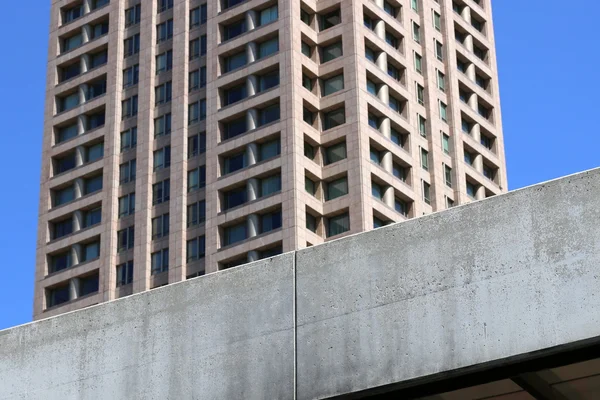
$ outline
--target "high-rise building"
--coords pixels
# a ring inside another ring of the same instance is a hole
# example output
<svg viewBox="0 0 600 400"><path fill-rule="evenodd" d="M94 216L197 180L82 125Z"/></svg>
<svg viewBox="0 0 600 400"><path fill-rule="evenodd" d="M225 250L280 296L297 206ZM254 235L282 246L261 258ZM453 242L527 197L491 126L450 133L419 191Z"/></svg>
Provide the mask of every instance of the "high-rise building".
<svg viewBox="0 0 600 400"><path fill-rule="evenodd" d="M73 310L193 277L418 216L506 191L506 175L490 0L131 0L62 0L53 2L49 48L34 315L39 318Z"/></svg>

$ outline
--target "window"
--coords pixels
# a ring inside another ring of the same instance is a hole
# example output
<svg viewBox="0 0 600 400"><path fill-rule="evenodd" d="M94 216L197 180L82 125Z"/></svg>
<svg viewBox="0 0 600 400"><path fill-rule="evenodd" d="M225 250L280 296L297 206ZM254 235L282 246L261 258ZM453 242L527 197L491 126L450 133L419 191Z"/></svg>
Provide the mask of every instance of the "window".
<svg viewBox="0 0 600 400"><path fill-rule="evenodd" d="M325 63L332 60L342 56L343 55L342 42L337 42L327 46L322 47L322 62Z"/></svg>
<svg viewBox="0 0 600 400"><path fill-rule="evenodd" d="M73 233L73 218L68 218L70 219L55 222L51 224L52 228L52 239L55 240L64 237Z"/></svg>
<svg viewBox="0 0 600 400"><path fill-rule="evenodd" d="M56 254L49 257L49 273L57 272L68 268L72 266L71 250L70 249L60 253Z"/></svg>
<svg viewBox="0 0 600 400"><path fill-rule="evenodd" d="M133 282L133 261L129 261L127 262L116 266L117 272L117 277L116 286L118 287L130 284Z"/></svg>
<svg viewBox="0 0 600 400"><path fill-rule="evenodd" d="M415 70L420 74L422 74L422 56L415 52L414 54Z"/></svg>
<svg viewBox="0 0 600 400"><path fill-rule="evenodd" d="M156 56L156 73L157 75L162 72L167 71L172 69L173 63L173 59L172 50L169 50L165 52Z"/></svg>
<svg viewBox="0 0 600 400"><path fill-rule="evenodd" d="M398 9L391 4L387 1L384 0L383 5L383 7L384 11L393 17L396 17L398 13Z"/></svg>
<svg viewBox="0 0 600 400"><path fill-rule="evenodd" d="M173 8L173 0L158 0L157 5L158 5L158 9L157 12L160 13L168 9L169 9Z"/></svg>
<svg viewBox="0 0 600 400"><path fill-rule="evenodd" d="M246 84L245 82L241 84L224 90L222 98L223 106L226 106L237 102L243 100L247 95Z"/></svg>
<svg viewBox="0 0 600 400"><path fill-rule="evenodd" d="M125 27L128 27L139 23L141 18L141 4L138 4L134 6L125 10Z"/></svg>
<svg viewBox="0 0 600 400"><path fill-rule="evenodd" d="M396 163L393 163L392 168L392 172L394 176L404 182L406 182L408 174L408 168L402 166Z"/></svg>
<svg viewBox="0 0 600 400"><path fill-rule="evenodd" d="M428 165L428 153L425 149L421 148L420 151L421 165L423 169L427 171L429 170Z"/></svg>
<svg viewBox="0 0 600 400"><path fill-rule="evenodd" d="M121 164L119 168L119 183L122 185L130 182L134 182L136 178L136 159L131 160L131 161Z"/></svg>
<svg viewBox="0 0 600 400"><path fill-rule="evenodd" d="M247 190L245 186L243 187L235 188L223 193L223 209L228 210L243 204L247 202Z"/></svg>
<svg viewBox="0 0 600 400"><path fill-rule="evenodd" d="M454 207L455 204L453 200L446 196L445 195L446 204L446 208L448 209Z"/></svg>
<svg viewBox="0 0 600 400"><path fill-rule="evenodd" d="M274 104L263 109L259 111L259 127L276 121L280 119L280 108L279 104Z"/></svg>
<svg viewBox="0 0 600 400"><path fill-rule="evenodd" d="M468 121L463 118L461 122L461 128L464 133L470 134L472 128L472 124Z"/></svg>
<svg viewBox="0 0 600 400"><path fill-rule="evenodd" d="M327 229L327 238L334 236L344 233L350 230L350 220L349 215L346 211L346 213L328 218Z"/></svg>
<svg viewBox="0 0 600 400"><path fill-rule="evenodd" d="M76 167L76 160L75 151L63 157L54 159L55 168L54 170L56 175L63 173Z"/></svg>
<svg viewBox="0 0 600 400"><path fill-rule="evenodd" d="M333 200L334 199L348 194L348 184L347 177L343 177L326 183L326 187L325 196L325 201Z"/></svg>
<svg viewBox="0 0 600 400"><path fill-rule="evenodd" d="M135 211L135 192L130 194L126 195L119 198L118 214L119 218L121 218L129 215L133 215Z"/></svg>
<svg viewBox="0 0 600 400"><path fill-rule="evenodd" d="M408 217L408 209L409 209L407 204L404 200L397 198L395 198L394 205L394 209L399 213L406 217Z"/></svg>
<svg viewBox="0 0 600 400"><path fill-rule="evenodd" d="M402 113L404 108L403 103L403 102L390 95L388 100L388 104L391 109L397 113L401 114Z"/></svg>
<svg viewBox="0 0 600 400"><path fill-rule="evenodd" d="M450 154L450 138L447 134L443 133L442 134L442 148L445 154Z"/></svg>
<svg viewBox="0 0 600 400"><path fill-rule="evenodd" d="M83 16L83 6L81 5L77 5L75 6L70 8L66 8L62 10L62 24L66 24L75 20Z"/></svg>
<svg viewBox="0 0 600 400"><path fill-rule="evenodd" d="M70 287L68 282L66 284L52 288L47 290L47 306L48 308L60 305L70 301Z"/></svg>
<svg viewBox="0 0 600 400"><path fill-rule="evenodd" d="M373 228L376 229L384 226L385 224L382 220L374 216L373 219Z"/></svg>
<svg viewBox="0 0 600 400"><path fill-rule="evenodd" d="M191 125L198 122L206 119L206 99L200 99L199 101L189 105L188 108L188 124Z"/></svg>
<svg viewBox="0 0 600 400"><path fill-rule="evenodd" d="M84 245L83 246L82 258L79 263L87 262L98 259L99 258L100 250L100 243L98 242L91 242L93 243L88 243Z"/></svg>
<svg viewBox="0 0 600 400"><path fill-rule="evenodd" d="M205 236L201 236L192 240L188 240L186 245L187 251L186 261L189 263L195 261L199 260L201 258L205 257Z"/></svg>
<svg viewBox="0 0 600 400"><path fill-rule="evenodd" d="M475 199L476 195L476 188L474 184L470 182L467 182L466 185L466 190L467 194L470 198Z"/></svg>
<svg viewBox="0 0 600 400"><path fill-rule="evenodd" d="M344 89L344 78L343 74L342 74L323 80L323 96L327 96L336 92Z"/></svg>
<svg viewBox="0 0 600 400"><path fill-rule="evenodd" d="M158 43L165 41L172 38L173 36L173 19L171 19L159 24L156 26L157 42Z"/></svg>
<svg viewBox="0 0 600 400"><path fill-rule="evenodd" d="M124 40L124 56L125 58L135 54L139 53L140 49L140 34L138 33Z"/></svg>
<svg viewBox="0 0 600 400"><path fill-rule="evenodd" d="M100 274L96 273L91 275L79 278L79 291L78 295L81 297L95 293L97 293L99 288L99 275Z"/></svg>
<svg viewBox="0 0 600 400"><path fill-rule="evenodd" d="M368 92L373 95L376 96L378 95L378 91L377 87L378 85L372 81L368 79L367 80L367 92Z"/></svg>
<svg viewBox="0 0 600 400"><path fill-rule="evenodd" d="M345 108L342 107L338 109L323 113L323 130L328 130L336 127L345 123Z"/></svg>
<svg viewBox="0 0 600 400"><path fill-rule="evenodd" d="M128 68L123 71L123 88L125 88L138 84L139 80L139 64L137 64L133 66Z"/></svg>
<svg viewBox="0 0 600 400"><path fill-rule="evenodd" d="M104 154L104 144L102 143L95 143L97 144L90 145L86 147L85 146L84 155L84 162L89 163L91 163L98 160L102 158Z"/></svg>
<svg viewBox="0 0 600 400"><path fill-rule="evenodd" d="M443 45L438 40L434 40L435 42L435 54L438 59L438 60L443 61Z"/></svg>
<svg viewBox="0 0 600 400"><path fill-rule="evenodd" d="M466 150L464 150L464 160L466 164L473 166L474 162L476 156Z"/></svg>
<svg viewBox="0 0 600 400"><path fill-rule="evenodd" d="M155 88L155 105L159 105L165 103L170 102L172 98L172 82L170 81L156 87Z"/></svg>
<svg viewBox="0 0 600 400"><path fill-rule="evenodd" d="M427 135L426 123L426 119L422 116L419 114L417 114L418 125L419 133L421 136L426 137Z"/></svg>
<svg viewBox="0 0 600 400"><path fill-rule="evenodd" d="M110 0L92 0L91 5L91 10L94 10L99 8L105 5L109 4Z"/></svg>
<svg viewBox="0 0 600 400"><path fill-rule="evenodd" d="M193 136L188 137L188 159L198 155L206 152L206 132L201 132Z"/></svg>
<svg viewBox="0 0 600 400"><path fill-rule="evenodd" d="M324 149L324 165L328 165L347 158L346 142L345 141L330 146Z"/></svg>
<svg viewBox="0 0 600 400"><path fill-rule="evenodd" d="M406 139L405 135L402 134L392 127L390 132L391 136L390 138L392 142L401 147L404 147Z"/></svg>
<svg viewBox="0 0 600 400"><path fill-rule="evenodd" d="M80 99L79 94L80 93L76 92L69 95L63 97L57 98L57 112L59 113L67 111L72 109L78 106Z"/></svg>
<svg viewBox="0 0 600 400"><path fill-rule="evenodd" d="M83 37L80 33L73 36L66 38L65 37L62 41L62 53L67 52L76 48L82 45L83 41Z"/></svg>
<svg viewBox="0 0 600 400"><path fill-rule="evenodd" d="M426 204L431 204L430 195L430 184L424 181L422 181L423 199Z"/></svg>
<svg viewBox="0 0 600 400"><path fill-rule="evenodd" d="M418 43L420 43L420 26L416 23L413 20L412 25L413 39Z"/></svg>
<svg viewBox="0 0 600 400"><path fill-rule="evenodd" d="M484 164L483 167L483 175L488 179L492 181L496 180L495 179L495 174L496 176L494 169Z"/></svg>
<svg viewBox="0 0 600 400"><path fill-rule="evenodd" d="M247 117L243 116L227 122L223 124L222 140L226 140L240 135L247 131L246 118Z"/></svg>
<svg viewBox="0 0 600 400"><path fill-rule="evenodd" d="M223 0L221 1L222 7L223 11L224 10L228 8L232 7L243 2L244 0Z"/></svg>
<svg viewBox="0 0 600 400"><path fill-rule="evenodd" d="M99 52L90 55L90 69L93 69L98 67L107 63L108 55L107 49Z"/></svg>
<svg viewBox="0 0 600 400"><path fill-rule="evenodd" d="M188 172L188 192L190 192L204 188L206 184L206 169L204 165Z"/></svg>
<svg viewBox="0 0 600 400"><path fill-rule="evenodd" d="M279 50L279 42L278 37L275 37L259 44L258 47L258 59L261 59L269 56L275 53Z"/></svg>
<svg viewBox="0 0 600 400"><path fill-rule="evenodd" d="M393 48L398 49L398 48L400 44L400 40L390 32L386 30L385 35L385 39L386 43L393 47Z"/></svg>
<svg viewBox="0 0 600 400"><path fill-rule="evenodd" d="M117 252L122 252L133 248L134 244L134 227L133 226L126 228L117 232Z"/></svg>
<svg viewBox="0 0 600 400"><path fill-rule="evenodd" d="M165 135L169 135L171 132L171 119L172 121L171 113L167 113L159 117L154 120L154 136L157 137Z"/></svg>
<svg viewBox="0 0 600 400"><path fill-rule="evenodd" d="M139 96L135 95L123 101L122 102L122 118L123 120L137 115L138 111L138 97Z"/></svg>
<svg viewBox="0 0 600 400"><path fill-rule="evenodd" d="M206 66L203 66L198 69L189 73L189 92L202 88L206 86Z"/></svg>
<svg viewBox="0 0 600 400"><path fill-rule="evenodd" d="M416 92L417 100L420 105L424 105L424 87L417 83L416 86Z"/></svg>
<svg viewBox="0 0 600 400"><path fill-rule="evenodd" d="M246 239L247 237L247 231L246 222L239 224L235 225L224 228L223 233L223 245L226 246L231 245Z"/></svg>
<svg viewBox="0 0 600 400"><path fill-rule="evenodd" d="M268 8L261 10L259 16L259 26L265 25L269 23L277 20L278 16L278 10L277 5L275 5Z"/></svg>
<svg viewBox="0 0 600 400"><path fill-rule="evenodd" d="M311 214L310 215L307 211L306 216L306 228L311 231L315 233L316 233L318 224L317 222L317 218Z"/></svg>
<svg viewBox="0 0 600 400"><path fill-rule="evenodd" d="M439 107L440 119L444 121L445 122L447 122L447 105L444 103L440 101L439 102Z"/></svg>
<svg viewBox="0 0 600 400"><path fill-rule="evenodd" d="M56 207L74 200L75 196L74 187L70 186L63 189L59 189L54 191L53 206Z"/></svg>
<svg viewBox="0 0 600 400"><path fill-rule="evenodd" d="M86 228L99 224L101 221L102 210L101 207L85 211L83 214L83 227L81 228Z"/></svg>
<svg viewBox="0 0 600 400"><path fill-rule="evenodd" d="M200 57L206 54L207 44L206 35L199 36L200 37L189 42L189 59L192 60Z"/></svg>
<svg viewBox="0 0 600 400"><path fill-rule="evenodd" d="M102 180L103 178L101 174L97 176L85 179L84 184L84 195L90 194L101 190L102 188Z"/></svg>
<svg viewBox="0 0 600 400"><path fill-rule="evenodd" d="M260 197L264 197L281 191L281 175L275 175L273 176L261 179L260 184Z"/></svg>
<svg viewBox="0 0 600 400"><path fill-rule="evenodd" d="M434 11L433 12L433 25L436 30L441 32L441 16L438 12Z"/></svg>
<svg viewBox="0 0 600 400"><path fill-rule="evenodd" d="M242 169L246 167L247 162L246 161L246 150L241 152L224 158L223 163L223 175L225 175Z"/></svg>
<svg viewBox="0 0 600 400"><path fill-rule="evenodd" d="M383 200L383 190L381 186L374 182L371 182L371 188L372 196L377 199L379 200Z"/></svg>
<svg viewBox="0 0 600 400"><path fill-rule="evenodd" d="M304 144L304 156L311 160L314 160L316 149L315 151L315 147L305 141Z"/></svg>
<svg viewBox="0 0 600 400"><path fill-rule="evenodd" d="M437 81L438 89L439 89L443 92L445 92L445 88L446 84L445 81L445 77L443 73L441 71L437 70Z"/></svg>
<svg viewBox="0 0 600 400"><path fill-rule="evenodd" d="M160 169L169 167L171 164L171 146L166 146L158 150L154 151L153 156L153 165L154 171Z"/></svg>
<svg viewBox="0 0 600 400"><path fill-rule="evenodd" d="M258 161L263 161L278 156L280 153L281 146L280 143L280 138L259 144L259 157Z"/></svg>
<svg viewBox="0 0 600 400"><path fill-rule="evenodd" d="M121 152L131 149L136 147L137 143L137 127L134 127L126 131L121 132L120 148Z"/></svg>
<svg viewBox="0 0 600 400"><path fill-rule="evenodd" d="M206 205L204 200L197 202L187 206L187 227L194 226L205 222L206 216Z"/></svg>
<svg viewBox="0 0 600 400"><path fill-rule="evenodd" d="M207 4L202 4L202 5L191 10L190 11L190 29L192 29L196 27L206 23L207 19Z"/></svg>
<svg viewBox="0 0 600 400"><path fill-rule="evenodd" d="M411 0L411 7L414 11L418 12L418 0Z"/></svg>
<svg viewBox="0 0 600 400"><path fill-rule="evenodd" d="M168 201L170 198L170 181L171 180L167 179L163 181L155 184L154 184L152 188L153 195L152 200L153 205L159 204Z"/></svg>
<svg viewBox="0 0 600 400"><path fill-rule="evenodd" d="M227 57L224 59L223 66L224 73L229 72L242 67L242 66L246 65L247 61L246 54L245 50Z"/></svg>
<svg viewBox="0 0 600 400"><path fill-rule="evenodd" d="M310 194L314 196L316 195L317 187L316 183L309 178L305 176L305 190Z"/></svg>
<svg viewBox="0 0 600 400"><path fill-rule="evenodd" d="M152 239L157 239L168 236L169 232L169 214L167 213L155 218L152 218L151 223L152 235Z"/></svg>
<svg viewBox="0 0 600 400"><path fill-rule="evenodd" d="M227 25L223 26L223 42L234 38L246 32L246 22L245 18L240 20L236 21Z"/></svg>
<svg viewBox="0 0 600 400"><path fill-rule="evenodd" d="M260 216L261 227L260 232L262 233L266 233L282 227L282 215L281 210L280 210L264 214Z"/></svg>
<svg viewBox="0 0 600 400"><path fill-rule="evenodd" d="M279 85L279 70L275 70L264 74L258 77L258 86L259 92L262 92L278 85Z"/></svg>
<svg viewBox="0 0 600 400"><path fill-rule="evenodd" d="M318 22L319 27L319 31L322 31L341 23L341 14L340 9L338 9L323 15L319 15Z"/></svg>
<svg viewBox="0 0 600 400"><path fill-rule="evenodd" d="M444 164L444 173L445 183L448 187L452 188L452 170L449 166Z"/></svg>
<svg viewBox="0 0 600 400"><path fill-rule="evenodd" d="M151 274L154 275L164 272L168 271L169 265L169 250L170 249L166 248L159 251L155 252L151 254Z"/></svg>
<svg viewBox="0 0 600 400"><path fill-rule="evenodd" d="M483 134L481 134L480 138L480 142L483 146L489 150L493 150L493 139Z"/></svg>
<svg viewBox="0 0 600 400"><path fill-rule="evenodd" d="M312 126L314 124L315 118L315 113L313 112L309 109L305 107L303 107L303 121Z"/></svg>
<svg viewBox="0 0 600 400"><path fill-rule="evenodd" d="M65 141L77 136L78 134L78 126L75 122L75 124L63 127L58 128L56 134L56 142L57 144Z"/></svg>

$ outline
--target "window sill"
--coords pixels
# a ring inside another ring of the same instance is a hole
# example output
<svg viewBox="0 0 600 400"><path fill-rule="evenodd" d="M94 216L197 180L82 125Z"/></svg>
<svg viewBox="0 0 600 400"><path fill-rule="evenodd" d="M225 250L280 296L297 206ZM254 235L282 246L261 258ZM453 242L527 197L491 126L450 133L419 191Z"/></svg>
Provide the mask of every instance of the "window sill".
<svg viewBox="0 0 600 400"><path fill-rule="evenodd" d="M97 70L102 67L107 65L107 63L105 63L94 67L83 73L81 73L77 75L66 80L64 80L60 82L55 85L55 88L59 88L64 85L77 79L85 76Z"/></svg>
<svg viewBox="0 0 600 400"><path fill-rule="evenodd" d="M280 154L277 155L260 161L252 165L244 167L235 171L228 173L217 178L217 181L223 180L243 171L249 171L254 168L258 166L263 165L280 157Z"/></svg>
<svg viewBox="0 0 600 400"><path fill-rule="evenodd" d="M97 223L89 226L76 231L74 231L67 235L54 239L51 240L46 243L47 245L51 245L55 243L57 243L66 238L70 238L81 233L83 233L101 225L101 221Z"/></svg>
<svg viewBox="0 0 600 400"><path fill-rule="evenodd" d="M88 265L100 259L99 257L93 259L85 261L75 265L50 273L45 276L44 279L48 279L55 276L59 275L65 271L69 271L82 266Z"/></svg>
<svg viewBox="0 0 600 400"><path fill-rule="evenodd" d="M67 305L76 303L84 299L89 298L93 296L98 295L98 291L91 293L81 296L80 296L75 299L70 300L50 307L48 307L42 312L47 312L55 310Z"/></svg>
<svg viewBox="0 0 600 400"><path fill-rule="evenodd" d="M85 135L87 135L104 128L105 125L101 125L101 126L88 130L81 134L79 134L69 139L60 142L53 145L52 147L53 149L57 147L62 146L66 143L68 143L72 141Z"/></svg>
<svg viewBox="0 0 600 400"><path fill-rule="evenodd" d="M227 214L247 206L255 204L263 200L268 199L277 195L281 194L281 190L278 191L265 196L260 197L256 199L239 205L220 212L217 215L217 217L223 216Z"/></svg>
<svg viewBox="0 0 600 400"><path fill-rule="evenodd" d="M248 243L257 239L259 239L267 236L274 233L281 233L283 229L282 227L266 232L262 233L261 233L253 237L247 238L244 239L234 243L223 246L217 250L217 253L222 252L235 247L239 245Z"/></svg>
<svg viewBox="0 0 600 400"><path fill-rule="evenodd" d="M219 112L233 107L245 101L248 101L256 98L263 94L268 93L280 87L280 85L279 84L259 92L251 96L246 97L237 101L226 105L222 107L218 110Z"/></svg>

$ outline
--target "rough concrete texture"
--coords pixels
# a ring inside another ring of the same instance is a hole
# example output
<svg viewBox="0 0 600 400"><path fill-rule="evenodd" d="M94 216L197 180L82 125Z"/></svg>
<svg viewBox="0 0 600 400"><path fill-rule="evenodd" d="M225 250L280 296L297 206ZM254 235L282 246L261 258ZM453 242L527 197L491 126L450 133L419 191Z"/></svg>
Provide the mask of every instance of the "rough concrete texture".
<svg viewBox="0 0 600 400"><path fill-rule="evenodd" d="M294 399L324 398L436 374L600 336L600 168L458 208L241 267L157 289L109 303L0 332L0 399Z"/></svg>
<svg viewBox="0 0 600 400"><path fill-rule="evenodd" d="M297 252L297 387L299 399L322 398L404 381L517 355L600 335L600 170L594 170L455 209Z"/></svg>
<svg viewBox="0 0 600 400"><path fill-rule="evenodd" d="M293 254L287 254L275 259L146 292L132 297L27 325L0 333L0 399L229 399L271 399L288 398L294 389L293 274Z"/></svg>

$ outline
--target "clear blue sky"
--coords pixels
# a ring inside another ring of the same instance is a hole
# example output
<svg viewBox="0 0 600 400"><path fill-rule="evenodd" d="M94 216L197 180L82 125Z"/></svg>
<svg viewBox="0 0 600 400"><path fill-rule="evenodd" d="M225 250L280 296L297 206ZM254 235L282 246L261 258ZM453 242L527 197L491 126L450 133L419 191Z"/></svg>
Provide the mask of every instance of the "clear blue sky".
<svg viewBox="0 0 600 400"><path fill-rule="evenodd" d="M563 0L493 0L509 183L510 190L599 166L600 162L600 134L596 93L600 93L600 82L597 78L599 61L597 35L597 17L600 13L600 2L596 0L581 0L568 8ZM0 294L0 329L31 321L40 168L49 12L50 0L38 0L33 8L28 2L4 1L3 14L15 16L27 15L27 25L18 18L6 18L0 26L0 37L5 38L0 73L0 112L3 164L0 174L4 195L0 197L0 211L4 228L0 230L0 241L2 278ZM11 41L16 35L20 40Z"/></svg>

